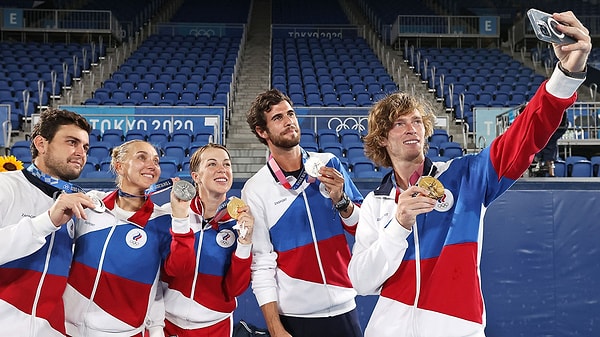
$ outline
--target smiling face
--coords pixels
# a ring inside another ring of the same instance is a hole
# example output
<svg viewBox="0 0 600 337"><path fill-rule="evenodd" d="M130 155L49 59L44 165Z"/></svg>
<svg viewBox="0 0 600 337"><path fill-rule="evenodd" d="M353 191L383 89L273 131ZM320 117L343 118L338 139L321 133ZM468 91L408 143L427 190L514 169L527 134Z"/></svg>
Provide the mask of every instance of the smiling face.
<svg viewBox="0 0 600 337"><path fill-rule="evenodd" d="M227 192L231 189L233 181L232 165L228 152L224 149L217 147L205 147L202 151L195 154L199 159L194 169L191 173L192 178L198 187L200 198L205 200L210 196L219 199L224 199Z"/></svg>
<svg viewBox="0 0 600 337"><path fill-rule="evenodd" d="M35 158L35 164L42 172L66 181L78 178L87 160L87 151L89 148L89 137L88 132L75 125L63 125L58 128L51 142L39 134L33 141L39 155Z"/></svg>
<svg viewBox="0 0 600 337"><path fill-rule="evenodd" d="M271 111L265 112L266 128L263 130L257 130L258 135L266 140L269 147L291 148L297 146L300 142L300 133L296 114L291 105L287 101L283 101L278 104L272 106Z"/></svg>
<svg viewBox="0 0 600 337"><path fill-rule="evenodd" d="M160 176L161 170L159 164L159 157L155 148L150 144L144 141L132 141L123 144L117 151L116 158L114 153L113 164L119 178L119 188L129 193L136 194L143 194L144 190L157 182Z"/></svg>
<svg viewBox="0 0 600 337"><path fill-rule="evenodd" d="M426 133L423 119L420 112L416 108L413 112L399 116L393 124L388 133L387 138L383 139L381 145L385 147L393 162L397 160L411 162L417 160L421 161L425 158L423 150L426 142Z"/></svg>

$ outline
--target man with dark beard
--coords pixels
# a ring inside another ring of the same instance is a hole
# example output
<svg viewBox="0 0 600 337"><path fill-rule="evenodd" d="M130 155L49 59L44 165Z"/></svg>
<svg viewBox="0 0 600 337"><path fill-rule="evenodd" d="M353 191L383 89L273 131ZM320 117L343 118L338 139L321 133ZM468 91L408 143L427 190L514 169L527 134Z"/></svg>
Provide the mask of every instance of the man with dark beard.
<svg viewBox="0 0 600 337"><path fill-rule="evenodd" d="M274 88L258 95L247 114L247 121L251 130L263 144L268 146L270 153L268 163L247 181L242 191L242 197L250 207L255 218L253 240L252 287L272 337L302 336L353 337L362 336L355 308L355 291L352 287L347 272L350 253L344 230L353 234L356 228L362 196L337 157L329 153L306 152L300 145L300 131L298 121L290 98Z"/></svg>
<svg viewBox="0 0 600 337"><path fill-rule="evenodd" d="M69 181L79 176L86 162L91 127L83 117L71 111L51 109L41 113L39 121L34 127L31 137L32 164L21 171L8 171L0 174L0 185L3 191L0 195L0 336L65 336L65 316L62 295L64 291L72 255L73 231L72 217L85 218L84 207L94 208L94 201Z"/></svg>

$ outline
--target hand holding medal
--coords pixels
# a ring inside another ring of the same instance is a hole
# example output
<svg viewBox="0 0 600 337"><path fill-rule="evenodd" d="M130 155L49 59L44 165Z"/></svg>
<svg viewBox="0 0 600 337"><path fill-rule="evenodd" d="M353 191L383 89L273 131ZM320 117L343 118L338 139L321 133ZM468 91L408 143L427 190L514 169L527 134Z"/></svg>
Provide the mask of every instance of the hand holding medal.
<svg viewBox="0 0 600 337"><path fill-rule="evenodd" d="M417 186L426 189L428 193L427 197L437 200L444 196L444 187L441 182L437 179L433 177L429 176L422 176L417 182Z"/></svg>
<svg viewBox="0 0 600 337"><path fill-rule="evenodd" d="M173 178L173 182L171 196L171 204L172 216L175 218L184 218L188 216L188 210L190 206L190 202L196 195L196 187L188 181L177 178Z"/></svg>
<svg viewBox="0 0 600 337"><path fill-rule="evenodd" d="M243 243L251 243L251 233L253 226L253 222L254 220L248 211L248 207L245 202L241 199L236 197L231 197L227 205L227 211L231 218L237 219L237 224L232 228L238 230L240 241ZM247 236L250 239L246 240Z"/></svg>

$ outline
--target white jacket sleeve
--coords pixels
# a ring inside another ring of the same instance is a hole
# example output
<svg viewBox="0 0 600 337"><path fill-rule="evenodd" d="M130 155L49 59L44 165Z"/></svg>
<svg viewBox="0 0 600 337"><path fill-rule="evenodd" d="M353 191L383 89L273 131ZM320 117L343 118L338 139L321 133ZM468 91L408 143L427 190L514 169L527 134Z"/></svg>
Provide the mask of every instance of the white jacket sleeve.
<svg viewBox="0 0 600 337"><path fill-rule="evenodd" d="M145 323L145 327L149 334L149 337L164 337L165 317L165 308L163 294L163 285L161 281L157 281L157 287L155 297L150 306L146 319Z"/></svg>
<svg viewBox="0 0 600 337"><path fill-rule="evenodd" d="M250 191L245 188L242 191L242 198L248 205L255 219L252 240L252 250L253 258L251 267L252 279L252 288L259 306L272 302L278 302L277 289L277 285L275 276L277 265L277 253L275 252L270 240L269 225L266 221L266 210L257 191Z"/></svg>
<svg viewBox="0 0 600 337"><path fill-rule="evenodd" d="M405 229L395 219L395 203L391 200L382 203L376 200L372 192L365 199L361 206L360 218L355 237L353 252L348 271L350 279L358 294L365 295L378 294L384 282L396 272L401 263L408 246L406 238L410 235L411 231ZM387 212L389 216L379 222L376 218ZM379 205L388 205L387 209L379 209Z"/></svg>
<svg viewBox="0 0 600 337"><path fill-rule="evenodd" d="M5 224L3 215L11 211L2 209L0 211L0 265L29 255L40 249L46 242L48 236L60 228L53 225L47 212L45 212L33 218L24 217L18 222L14 224ZM1 199L0 200L0 205L5 205Z"/></svg>

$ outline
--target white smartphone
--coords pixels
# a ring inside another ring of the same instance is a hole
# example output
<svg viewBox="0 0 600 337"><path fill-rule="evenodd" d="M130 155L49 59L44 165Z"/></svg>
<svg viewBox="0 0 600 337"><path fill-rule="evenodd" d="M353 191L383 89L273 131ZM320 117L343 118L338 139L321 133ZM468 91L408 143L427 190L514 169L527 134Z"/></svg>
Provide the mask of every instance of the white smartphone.
<svg viewBox="0 0 600 337"><path fill-rule="evenodd" d="M556 29L558 22L549 14L536 9L528 9L527 14L536 36L539 40L551 43L562 44L569 44L577 42L575 39L561 32Z"/></svg>

